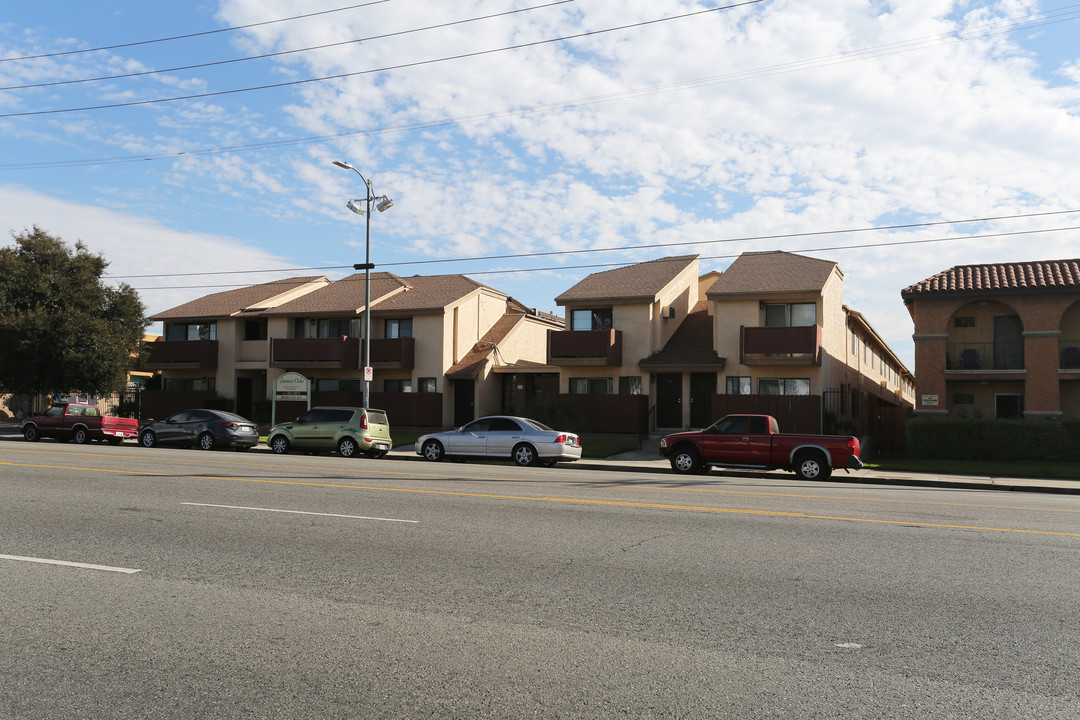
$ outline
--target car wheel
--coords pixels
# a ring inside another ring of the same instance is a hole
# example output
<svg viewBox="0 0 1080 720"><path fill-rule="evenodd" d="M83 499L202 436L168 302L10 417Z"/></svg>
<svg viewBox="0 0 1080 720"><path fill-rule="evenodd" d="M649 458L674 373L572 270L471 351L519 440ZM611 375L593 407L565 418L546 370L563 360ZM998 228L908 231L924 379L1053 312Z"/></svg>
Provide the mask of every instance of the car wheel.
<svg viewBox="0 0 1080 720"><path fill-rule="evenodd" d="M831 469L826 462L824 457L819 453L805 453L798 456L796 460L795 469L796 474L800 479L807 480L827 480L831 475Z"/></svg>
<svg viewBox="0 0 1080 720"><path fill-rule="evenodd" d="M198 439L198 444L201 449L206 450L210 450L214 449L216 442L214 436L209 432L203 432Z"/></svg>
<svg viewBox="0 0 1080 720"><path fill-rule="evenodd" d="M522 443L514 447L512 452L512 456L516 464L523 467L535 465L537 461L537 455L534 447L526 443Z"/></svg>
<svg viewBox="0 0 1080 720"><path fill-rule="evenodd" d="M149 430L144 430L139 437L139 441L145 448L152 448L156 446L156 436L154 432Z"/></svg>
<svg viewBox="0 0 1080 720"><path fill-rule="evenodd" d="M343 437L338 444L338 452L340 456L348 458L359 456L359 447L357 441L350 437Z"/></svg>
<svg viewBox="0 0 1080 720"><path fill-rule="evenodd" d="M437 462L443 460L445 455L444 449L440 442L433 440L429 440L422 446L422 455L427 460Z"/></svg>
<svg viewBox="0 0 1080 720"><path fill-rule="evenodd" d="M77 444L85 444L89 442L89 433L87 429L83 427L79 427L74 430L72 437L73 442Z"/></svg>
<svg viewBox="0 0 1080 720"><path fill-rule="evenodd" d="M671 457L670 462L671 467L675 472L683 474L697 474L702 471L703 465L700 456L694 448L678 449Z"/></svg>
<svg viewBox="0 0 1080 720"><path fill-rule="evenodd" d="M23 430L24 438L28 441L35 442L40 439L40 434L38 428L34 425L27 425Z"/></svg>
<svg viewBox="0 0 1080 720"><path fill-rule="evenodd" d="M272 438L268 441L268 444L274 453L279 454L284 454L290 451L290 442L283 436L279 435Z"/></svg>

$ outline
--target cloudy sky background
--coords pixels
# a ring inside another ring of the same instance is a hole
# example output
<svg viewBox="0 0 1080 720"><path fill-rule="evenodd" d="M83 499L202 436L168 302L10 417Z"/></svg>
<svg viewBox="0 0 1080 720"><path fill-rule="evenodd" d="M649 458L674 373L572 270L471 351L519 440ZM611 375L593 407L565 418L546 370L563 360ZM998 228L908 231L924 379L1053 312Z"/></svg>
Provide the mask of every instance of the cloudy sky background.
<svg viewBox="0 0 1080 720"><path fill-rule="evenodd" d="M553 299L592 271L669 255L700 253L702 272L725 269L744 250L786 250L837 261L845 274L844 301L865 316L913 371L912 323L900 299L901 288L958 264L1080 257L1080 3L850 0L717 3L664 0L386 0L358 4L342 0L202 0L173 4L104 0L8 4L0 24L0 242L33 225L106 254L111 275L138 288L151 314L221 289L316 271L336 279L364 260L364 220L343 206L365 192L359 177L330 163L347 159L397 204L372 219L372 261L399 276L462 272L546 312L559 311Z"/></svg>

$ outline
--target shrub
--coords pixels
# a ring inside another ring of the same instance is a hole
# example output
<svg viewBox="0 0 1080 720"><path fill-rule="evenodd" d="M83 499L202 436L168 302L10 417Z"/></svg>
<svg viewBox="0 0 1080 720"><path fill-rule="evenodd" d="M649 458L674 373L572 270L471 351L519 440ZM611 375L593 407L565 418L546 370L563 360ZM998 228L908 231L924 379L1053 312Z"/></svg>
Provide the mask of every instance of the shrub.
<svg viewBox="0 0 1080 720"><path fill-rule="evenodd" d="M989 460L998 461L1029 460L1080 461L1080 421L1070 420L1062 421L1012 420L973 418L912 417L906 422L907 454L911 457L965 460Z"/></svg>

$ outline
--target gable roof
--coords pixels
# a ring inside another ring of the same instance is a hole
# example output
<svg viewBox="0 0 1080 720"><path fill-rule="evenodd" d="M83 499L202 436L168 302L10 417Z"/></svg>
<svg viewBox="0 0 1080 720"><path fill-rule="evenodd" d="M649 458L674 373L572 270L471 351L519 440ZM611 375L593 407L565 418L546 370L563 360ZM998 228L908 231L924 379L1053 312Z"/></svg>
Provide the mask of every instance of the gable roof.
<svg viewBox="0 0 1080 720"><path fill-rule="evenodd" d="M916 297L970 294L1008 294L1038 292L1063 292L1080 290L1080 259L1058 260L968 265L955 266L902 290L901 294L904 299L912 299Z"/></svg>
<svg viewBox="0 0 1080 720"><path fill-rule="evenodd" d="M281 302L287 302L295 295L313 291L330 284L330 280L323 276L307 276L284 279L208 295L153 315L150 320L204 319L233 316L249 308L265 309Z"/></svg>
<svg viewBox="0 0 1080 720"><path fill-rule="evenodd" d="M715 352L713 342L713 321L708 312L710 302L702 300L695 305L661 350L639 362L639 367L657 369L666 367L686 369L692 367L718 369L724 366L726 360Z"/></svg>
<svg viewBox="0 0 1080 720"><path fill-rule="evenodd" d="M760 295L817 292L822 290L832 273L836 272L843 276L835 262L808 257L784 251L743 252L720 276L707 292L707 296L711 299L727 295Z"/></svg>
<svg viewBox="0 0 1080 720"><path fill-rule="evenodd" d="M493 355L498 349L498 344L520 323L524 322L526 318L525 314L514 313L507 313L497 321L462 359L449 368L445 373L447 377L458 379L467 379L476 377L489 357Z"/></svg>
<svg viewBox="0 0 1080 720"><path fill-rule="evenodd" d="M378 272L371 274L371 298L372 312L389 311L401 311L416 312L440 310L485 286L462 275L416 276L409 278L402 278L391 273ZM365 301L365 273L357 273L334 282L326 287L268 311L268 315L358 314L363 312Z"/></svg>
<svg viewBox="0 0 1080 720"><path fill-rule="evenodd" d="M556 303L560 305L571 302L598 300L629 302L635 300L646 301L653 300L672 280L698 259L699 255L687 255L653 260L624 267L592 274L588 276L556 298Z"/></svg>

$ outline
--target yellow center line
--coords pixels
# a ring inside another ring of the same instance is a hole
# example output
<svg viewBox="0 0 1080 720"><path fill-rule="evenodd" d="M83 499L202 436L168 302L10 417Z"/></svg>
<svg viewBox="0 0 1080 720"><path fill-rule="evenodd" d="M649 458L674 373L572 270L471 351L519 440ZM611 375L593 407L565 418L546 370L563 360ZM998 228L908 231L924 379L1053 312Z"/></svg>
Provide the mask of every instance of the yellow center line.
<svg viewBox="0 0 1080 720"><path fill-rule="evenodd" d="M566 503L588 505L737 514L855 522L933 528L970 530L1071 537L1080 537L1080 533L1032 530L934 523L905 520L887 520L841 516L819 515L795 512L686 505L558 497L535 497L511 495L371 486L291 480L275 480L202 475L184 475L191 478L211 480L372 491L429 495L538 502ZM0 461L0 466L27 467L105 473L121 473L152 477L175 477L175 474L143 471L26 464Z"/></svg>

